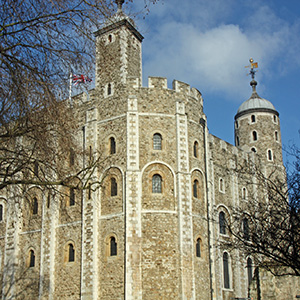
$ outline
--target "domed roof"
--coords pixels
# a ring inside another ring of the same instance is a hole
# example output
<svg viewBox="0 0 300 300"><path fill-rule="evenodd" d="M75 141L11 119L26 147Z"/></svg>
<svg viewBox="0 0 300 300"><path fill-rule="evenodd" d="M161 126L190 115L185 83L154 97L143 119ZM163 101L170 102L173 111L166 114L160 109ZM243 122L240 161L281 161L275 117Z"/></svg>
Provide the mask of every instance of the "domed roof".
<svg viewBox="0 0 300 300"><path fill-rule="evenodd" d="M269 101L260 97L259 97L257 93L253 93L249 99L242 103L238 109L237 113L242 113L240 112L246 111L252 109L268 109L276 111L276 110L272 103Z"/></svg>
<svg viewBox="0 0 300 300"><path fill-rule="evenodd" d="M255 87L257 83L254 80L249 84L252 85L253 91L251 96L249 99L242 103L238 109L235 119L245 114L255 112L269 112L274 114L279 115L272 103L269 101L260 97L257 93Z"/></svg>

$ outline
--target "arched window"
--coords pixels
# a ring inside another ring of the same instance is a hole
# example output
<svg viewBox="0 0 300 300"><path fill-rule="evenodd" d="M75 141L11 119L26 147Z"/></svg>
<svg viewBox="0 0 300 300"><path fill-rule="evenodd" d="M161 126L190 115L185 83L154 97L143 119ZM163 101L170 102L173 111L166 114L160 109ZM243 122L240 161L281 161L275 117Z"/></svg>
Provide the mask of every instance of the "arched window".
<svg viewBox="0 0 300 300"><path fill-rule="evenodd" d="M75 204L75 192L74 188L70 188L69 197L69 206L74 206Z"/></svg>
<svg viewBox="0 0 300 300"><path fill-rule="evenodd" d="M278 141L278 133L279 132L275 131L275 141Z"/></svg>
<svg viewBox="0 0 300 300"><path fill-rule="evenodd" d="M248 219L246 217L244 218L243 219L243 238L246 240L250 240L249 227Z"/></svg>
<svg viewBox="0 0 300 300"><path fill-rule="evenodd" d="M107 95L111 95L112 93L112 87L111 83L108 83L107 88Z"/></svg>
<svg viewBox="0 0 300 300"><path fill-rule="evenodd" d="M110 137L109 141L110 139L110 154L115 154L116 152L116 142L114 137Z"/></svg>
<svg viewBox="0 0 300 300"><path fill-rule="evenodd" d="M74 262L75 260L75 249L73 244L71 243L69 243L68 246L68 262Z"/></svg>
<svg viewBox="0 0 300 300"><path fill-rule="evenodd" d="M152 193L162 193L162 178L159 174L155 174L152 178Z"/></svg>
<svg viewBox="0 0 300 300"><path fill-rule="evenodd" d="M33 250L30 250L29 252L28 263L28 267L34 267L35 265L35 255Z"/></svg>
<svg viewBox="0 0 300 300"><path fill-rule="evenodd" d="M34 197L32 207L32 214L34 215L38 214L38 201L36 197Z"/></svg>
<svg viewBox="0 0 300 300"><path fill-rule="evenodd" d="M251 115L251 121L253 124L256 120L255 115Z"/></svg>
<svg viewBox="0 0 300 300"><path fill-rule="evenodd" d="M219 214L219 230L220 234L226 234L226 217L224 212L222 210Z"/></svg>
<svg viewBox="0 0 300 300"><path fill-rule="evenodd" d="M162 150L162 138L161 134L157 133L156 132L153 136L153 149L156 150Z"/></svg>
<svg viewBox="0 0 300 300"><path fill-rule="evenodd" d="M252 132L253 141L256 141L257 139L257 132L255 131Z"/></svg>
<svg viewBox="0 0 300 300"><path fill-rule="evenodd" d="M193 147L193 154L195 158L198 158L199 147L199 143L196 141L195 140Z"/></svg>
<svg viewBox="0 0 300 300"><path fill-rule="evenodd" d="M196 257L199 257L200 259L201 255L201 240L199 237L196 242Z"/></svg>
<svg viewBox="0 0 300 300"><path fill-rule="evenodd" d="M112 41L112 35L110 33L108 36L108 42L111 43Z"/></svg>
<svg viewBox="0 0 300 300"><path fill-rule="evenodd" d="M193 185L193 197L198 198L198 194L199 184L198 180L194 180Z"/></svg>
<svg viewBox="0 0 300 300"><path fill-rule="evenodd" d="M111 196L117 196L118 191L117 188L117 182L115 178L113 176L111 179Z"/></svg>
<svg viewBox="0 0 300 300"><path fill-rule="evenodd" d="M248 280L248 284L249 286L252 280L253 275L251 274L253 274L252 265L252 260L253 259L249 258L247 260L247 274Z"/></svg>
<svg viewBox="0 0 300 300"><path fill-rule="evenodd" d="M230 280L229 275L230 277L229 270L229 256L227 252L224 252L223 255L223 276L224 284L224 288L229 289L230 287Z"/></svg>
<svg viewBox="0 0 300 300"><path fill-rule="evenodd" d="M275 114L273 117L273 120L276 124L277 122L277 118Z"/></svg>
<svg viewBox="0 0 300 300"><path fill-rule="evenodd" d="M116 239L115 237L111 237L110 240L110 256L116 256L117 254L117 244Z"/></svg>
<svg viewBox="0 0 300 300"><path fill-rule="evenodd" d="M268 152L268 160L271 160L269 161L273 160L272 151L273 150L268 150L267 154Z"/></svg>
<svg viewBox="0 0 300 300"><path fill-rule="evenodd" d="M3 221L3 206L4 205L0 204L0 222Z"/></svg>

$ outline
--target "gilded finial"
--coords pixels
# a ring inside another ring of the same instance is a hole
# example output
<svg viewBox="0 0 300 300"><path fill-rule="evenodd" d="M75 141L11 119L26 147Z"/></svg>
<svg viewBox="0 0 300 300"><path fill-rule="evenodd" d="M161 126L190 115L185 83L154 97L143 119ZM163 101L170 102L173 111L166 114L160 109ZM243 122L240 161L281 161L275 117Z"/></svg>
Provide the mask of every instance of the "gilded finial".
<svg viewBox="0 0 300 300"><path fill-rule="evenodd" d="M255 92L257 83L255 80L255 73L258 71L254 70L258 68L258 63L256 62L254 62L253 58L251 58L249 59L250 65L248 66L246 66L246 68L250 68L249 76L250 75L251 75L252 81L250 83L251 87L252 85L253 92Z"/></svg>

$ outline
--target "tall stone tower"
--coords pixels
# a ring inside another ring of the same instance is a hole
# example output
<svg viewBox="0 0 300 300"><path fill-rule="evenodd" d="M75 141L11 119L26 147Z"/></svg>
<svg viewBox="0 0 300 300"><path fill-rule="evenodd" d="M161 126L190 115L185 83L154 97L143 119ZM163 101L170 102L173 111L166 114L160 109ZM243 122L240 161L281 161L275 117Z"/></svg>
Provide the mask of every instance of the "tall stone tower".
<svg viewBox="0 0 300 300"><path fill-rule="evenodd" d="M278 164L282 164L282 150L279 114L271 102L260 97L257 93L256 89L257 83L254 78L255 72L254 68L252 66L250 73L252 76L252 80L250 84L252 88L252 94L250 98L241 104L235 116L235 145L247 152L251 151L258 154L262 160L262 161L267 163L274 162Z"/></svg>

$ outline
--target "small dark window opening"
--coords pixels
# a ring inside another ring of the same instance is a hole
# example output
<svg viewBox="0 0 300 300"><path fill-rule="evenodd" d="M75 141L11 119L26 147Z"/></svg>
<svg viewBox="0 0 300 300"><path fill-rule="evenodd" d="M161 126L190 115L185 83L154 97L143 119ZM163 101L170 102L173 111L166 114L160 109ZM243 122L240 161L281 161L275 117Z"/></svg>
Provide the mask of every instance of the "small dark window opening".
<svg viewBox="0 0 300 300"><path fill-rule="evenodd" d="M35 265L35 255L33 250L30 250L29 255L29 267L34 267Z"/></svg>
<svg viewBox="0 0 300 300"><path fill-rule="evenodd" d="M111 179L111 196L117 196L118 191L117 190L117 182L115 178L113 176Z"/></svg>
<svg viewBox="0 0 300 300"><path fill-rule="evenodd" d="M110 256L116 256L117 254L117 245L115 237L111 237L110 240Z"/></svg>
<svg viewBox="0 0 300 300"><path fill-rule="evenodd" d="M253 140L254 141L258 140L257 139L257 132L255 131L252 132Z"/></svg>
<svg viewBox="0 0 300 300"><path fill-rule="evenodd" d="M254 147L252 148L251 149L252 152L256 153L256 149Z"/></svg>
<svg viewBox="0 0 300 300"><path fill-rule="evenodd" d="M111 44L112 40L112 36L111 33L108 37L108 40Z"/></svg>
<svg viewBox="0 0 300 300"><path fill-rule="evenodd" d="M219 180L219 190L223 192L224 192L224 182L222 178Z"/></svg>
<svg viewBox="0 0 300 300"><path fill-rule="evenodd" d="M276 123L277 122L277 118L275 114L273 117L274 122Z"/></svg>
<svg viewBox="0 0 300 300"><path fill-rule="evenodd" d="M272 160L272 151L270 150L268 150L268 160Z"/></svg>
<svg viewBox="0 0 300 300"><path fill-rule="evenodd" d="M197 141L194 142L193 150L193 154L196 159L198 157L199 145Z"/></svg>
<svg viewBox="0 0 300 300"><path fill-rule="evenodd" d="M278 133L279 132L275 131L275 140L278 141Z"/></svg>
<svg viewBox="0 0 300 300"><path fill-rule="evenodd" d="M38 201L36 197L34 197L33 201L32 214L34 215L38 214Z"/></svg>
<svg viewBox="0 0 300 300"><path fill-rule="evenodd" d="M156 150L162 150L162 138L161 134L157 133L156 132L153 136L153 149Z"/></svg>
<svg viewBox="0 0 300 300"><path fill-rule="evenodd" d="M110 82L107 87L107 95L111 95L112 93L112 86Z"/></svg>
<svg viewBox="0 0 300 300"><path fill-rule="evenodd" d="M193 196L196 198L198 198L198 190L199 184L198 180L194 180L193 185Z"/></svg>
<svg viewBox="0 0 300 300"><path fill-rule="evenodd" d="M73 166L75 162L75 153L73 149L71 147L69 155L69 162L70 166Z"/></svg>
<svg viewBox="0 0 300 300"><path fill-rule="evenodd" d="M199 237L196 242L196 257L201 257L201 240Z"/></svg>
<svg viewBox="0 0 300 300"><path fill-rule="evenodd" d="M162 179L160 175L156 174L152 177L152 193L162 193Z"/></svg>
<svg viewBox="0 0 300 300"><path fill-rule="evenodd" d="M116 144L115 139L114 137L110 137L110 154L115 154L116 152Z"/></svg>
<svg viewBox="0 0 300 300"><path fill-rule="evenodd" d="M74 188L70 188L69 203L70 206L74 206L75 204L75 192Z"/></svg>
<svg viewBox="0 0 300 300"><path fill-rule="evenodd" d="M251 121L253 124L256 120L255 115L251 115Z"/></svg>
<svg viewBox="0 0 300 300"><path fill-rule="evenodd" d="M252 260L253 259L249 258L247 260L247 269L248 281L248 285L249 287L252 280L252 276L253 272L252 267Z"/></svg>
<svg viewBox="0 0 300 300"><path fill-rule="evenodd" d="M74 262L75 260L75 250L73 244L69 244L68 247L68 255L69 253L68 257L68 261L70 262Z"/></svg>
<svg viewBox="0 0 300 300"><path fill-rule="evenodd" d="M247 191L245 187L243 187L242 190L242 199L244 199L245 200L247 195Z"/></svg>
<svg viewBox="0 0 300 300"><path fill-rule="evenodd" d="M39 175L39 164L37 160L34 162L34 174L37 178Z"/></svg>
<svg viewBox="0 0 300 300"><path fill-rule="evenodd" d="M89 146L89 163L92 163L93 155L93 151L92 146Z"/></svg>
<svg viewBox="0 0 300 300"><path fill-rule="evenodd" d="M248 219L246 218L244 218L243 221L243 236L244 240L250 241L248 240L250 240L249 227Z"/></svg>
<svg viewBox="0 0 300 300"><path fill-rule="evenodd" d="M236 139L236 143L238 147L240 143L239 141L239 137L237 135Z"/></svg>
<svg viewBox="0 0 300 300"><path fill-rule="evenodd" d="M223 255L223 271L224 279L223 277L224 281L224 288L228 289L230 288L229 271L229 259L228 254L226 251Z"/></svg>
<svg viewBox="0 0 300 300"><path fill-rule="evenodd" d="M50 208L50 205L51 195L52 194L48 193L47 200L47 208Z"/></svg>
<svg viewBox="0 0 300 300"><path fill-rule="evenodd" d="M225 214L223 211L219 213L219 230L221 234L226 234L226 221Z"/></svg>
<svg viewBox="0 0 300 300"><path fill-rule="evenodd" d="M1 203L0 208L0 221L4 220L3 219L3 206Z"/></svg>

